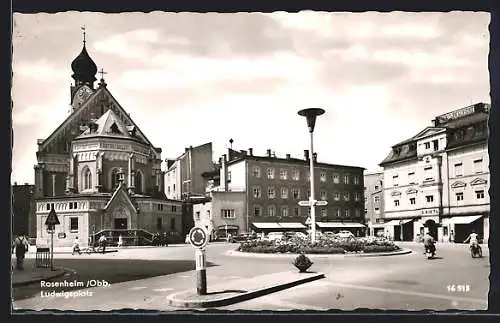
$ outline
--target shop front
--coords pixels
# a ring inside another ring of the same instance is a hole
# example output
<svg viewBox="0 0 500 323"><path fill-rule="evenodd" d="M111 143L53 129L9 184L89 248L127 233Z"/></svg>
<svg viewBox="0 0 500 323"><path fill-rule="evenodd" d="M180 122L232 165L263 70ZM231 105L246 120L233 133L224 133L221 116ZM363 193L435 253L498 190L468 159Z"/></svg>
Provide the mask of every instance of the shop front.
<svg viewBox="0 0 500 323"><path fill-rule="evenodd" d="M485 230L484 230L487 225L485 219L483 219L483 215L469 215L467 216L458 216L447 218L442 218L443 236L442 242L451 242L462 243L469 235L473 230L478 234L480 238L485 237Z"/></svg>
<svg viewBox="0 0 500 323"><path fill-rule="evenodd" d="M239 231L239 226L237 225L227 224L229 225L220 225L217 227L215 240L216 239L224 239L231 236L235 236L238 235Z"/></svg>
<svg viewBox="0 0 500 323"><path fill-rule="evenodd" d="M410 241L414 240L414 227L413 223L414 219L399 219L395 220L392 220L384 224L385 232L385 236L389 237L395 241Z"/></svg>
<svg viewBox="0 0 500 323"><path fill-rule="evenodd" d="M278 225L279 225L281 229L279 230L282 232L301 232L305 233L307 228L305 225L299 222L279 222Z"/></svg>

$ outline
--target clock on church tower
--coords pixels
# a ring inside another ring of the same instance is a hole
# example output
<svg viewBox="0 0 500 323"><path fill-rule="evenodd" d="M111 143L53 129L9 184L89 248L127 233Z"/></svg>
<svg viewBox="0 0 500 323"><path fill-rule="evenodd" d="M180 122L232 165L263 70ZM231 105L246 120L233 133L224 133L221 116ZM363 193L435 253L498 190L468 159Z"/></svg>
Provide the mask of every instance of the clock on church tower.
<svg viewBox="0 0 500 323"><path fill-rule="evenodd" d="M72 106L75 108L79 107L93 92L91 88L86 85L83 85L76 91L73 97L73 101Z"/></svg>

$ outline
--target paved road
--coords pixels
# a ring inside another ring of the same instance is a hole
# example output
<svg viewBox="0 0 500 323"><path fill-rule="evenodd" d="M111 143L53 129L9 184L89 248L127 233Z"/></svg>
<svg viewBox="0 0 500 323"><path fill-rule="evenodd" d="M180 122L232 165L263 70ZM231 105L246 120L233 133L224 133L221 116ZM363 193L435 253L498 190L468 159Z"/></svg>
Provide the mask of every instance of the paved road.
<svg viewBox="0 0 500 323"><path fill-rule="evenodd" d="M312 267L316 270L325 272L327 278L256 299L225 307L225 309L268 310L282 310L303 309L326 310L330 309L351 310L361 308L382 309L423 310L427 309L440 310L453 309L482 310L487 308L489 264L487 249L483 252L485 257L478 259L471 259L466 245L438 245L438 259L428 260L421 254L420 245L406 242L405 246L419 252L400 256L376 258L349 258L318 262ZM457 291L459 285L469 285L469 292Z"/></svg>
<svg viewBox="0 0 500 323"><path fill-rule="evenodd" d="M323 310L333 308L348 310L359 308L400 309L485 309L487 304L489 264L487 249L482 259L470 259L466 245L438 245L438 259L426 260L421 253L421 246L411 243L405 245L419 252L410 255L370 258L315 258L312 270L324 272L327 278L256 299L225 307L224 309L273 310L308 309ZM41 289L39 285L20 288L17 293L31 298L14 301L14 308L45 309L52 308L83 311L127 308L156 309L168 311L177 309L166 307L166 295L195 287L196 279L193 260L194 252L191 246L173 246L171 247L122 250L115 254L82 256L56 255L56 261L69 267L78 268L79 272L59 280L73 281L105 280L110 283L110 287L98 287L80 290L93 293L68 298L42 297L41 291L48 292L54 288ZM237 245L213 244L207 249L207 260L214 265L207 270L209 289L211 284L272 273L293 270L289 259L278 258L274 259L264 258L232 257L224 253ZM469 284L470 292L452 292L447 289L448 285L457 285Z"/></svg>

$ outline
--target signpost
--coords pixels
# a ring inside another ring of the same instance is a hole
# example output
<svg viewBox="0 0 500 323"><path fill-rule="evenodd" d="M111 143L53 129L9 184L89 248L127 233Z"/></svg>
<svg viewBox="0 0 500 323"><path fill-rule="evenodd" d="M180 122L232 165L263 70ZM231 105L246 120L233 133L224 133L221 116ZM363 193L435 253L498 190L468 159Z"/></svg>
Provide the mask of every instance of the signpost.
<svg viewBox="0 0 500 323"><path fill-rule="evenodd" d="M53 261L53 244L55 228L55 225L59 225L60 223L58 219L57 215L53 207L52 207L45 222L45 225L47 225L47 230L50 232L51 236L51 246L50 250L51 250L50 258L51 270L54 270Z"/></svg>
<svg viewBox="0 0 500 323"><path fill-rule="evenodd" d="M208 243L208 234L204 228L200 226L194 226L190 231L188 235L189 241L192 246L196 248L195 251L196 266L197 276L197 295L206 295L207 291L206 266L206 259L205 248Z"/></svg>
<svg viewBox="0 0 500 323"><path fill-rule="evenodd" d="M307 201L299 201L298 204L300 206L307 207L311 207L312 209L316 206L324 206L328 205L328 202L326 201L309 200ZM315 228L313 229L312 225L316 226L315 225L315 220L313 225L312 223L312 216L309 216L306 221L305 224L307 225L311 225L311 234L315 234Z"/></svg>

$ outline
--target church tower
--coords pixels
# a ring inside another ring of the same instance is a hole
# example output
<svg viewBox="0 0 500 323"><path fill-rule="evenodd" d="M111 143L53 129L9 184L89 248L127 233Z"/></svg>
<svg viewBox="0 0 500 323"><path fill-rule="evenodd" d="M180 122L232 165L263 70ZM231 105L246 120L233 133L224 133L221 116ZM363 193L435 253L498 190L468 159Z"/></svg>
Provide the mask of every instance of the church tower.
<svg viewBox="0 0 500 323"><path fill-rule="evenodd" d="M97 67L95 63L89 55L86 48L86 36L85 27L82 27L83 33L83 47L79 55L72 61L71 66L73 72L72 77L75 83L71 87L71 103L73 110L83 103L94 91L94 84L96 80Z"/></svg>

